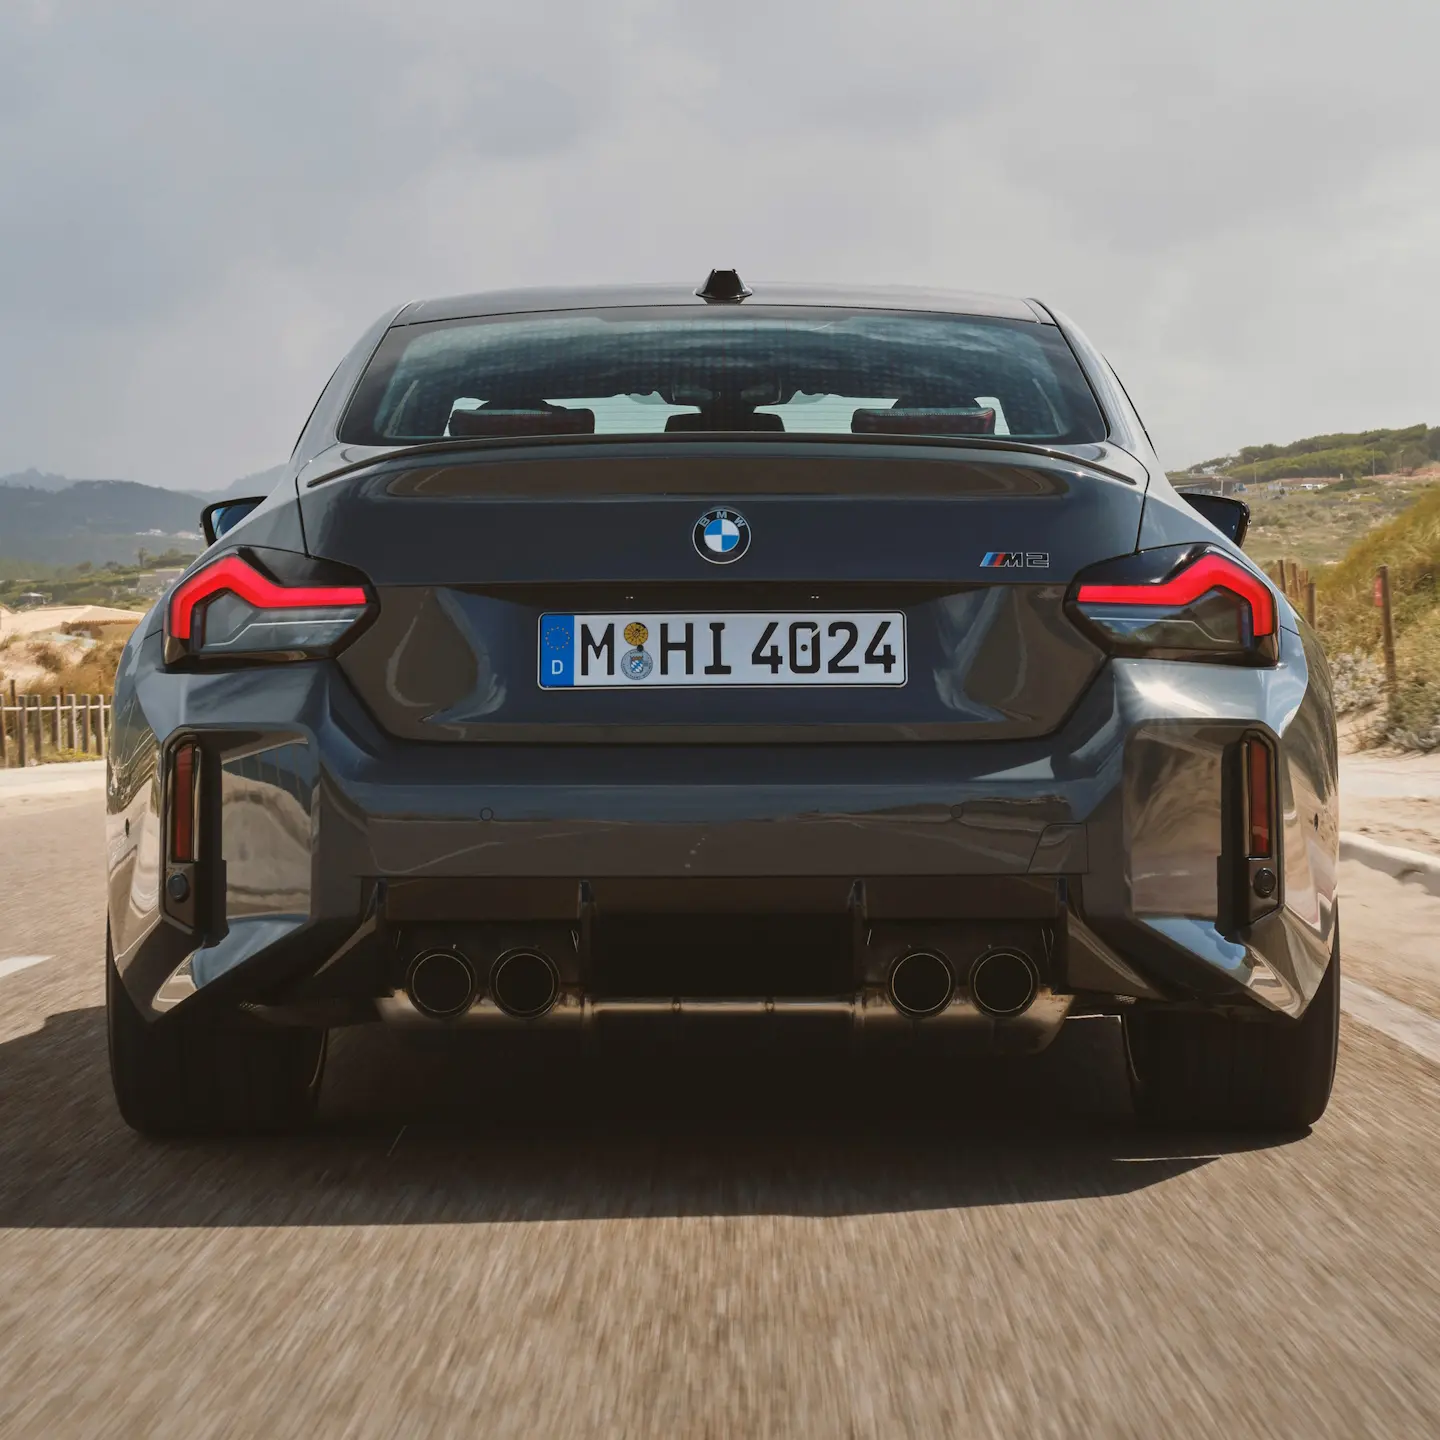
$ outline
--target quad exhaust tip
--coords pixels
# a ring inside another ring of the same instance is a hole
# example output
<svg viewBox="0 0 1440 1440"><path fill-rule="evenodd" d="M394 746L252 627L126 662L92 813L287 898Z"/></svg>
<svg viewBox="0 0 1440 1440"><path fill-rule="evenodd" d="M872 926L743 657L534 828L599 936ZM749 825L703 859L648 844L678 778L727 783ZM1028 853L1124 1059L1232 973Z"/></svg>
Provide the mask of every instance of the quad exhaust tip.
<svg viewBox="0 0 1440 1440"><path fill-rule="evenodd" d="M497 1007L506 1014L517 1019L535 1019L547 1014L554 1006L560 994L560 976L554 961L537 949L522 948L508 951L497 958L490 977L490 993Z"/></svg>
<svg viewBox="0 0 1440 1440"><path fill-rule="evenodd" d="M465 1013L473 1003L477 989L476 973L469 960L458 951L434 949L421 952L411 963L406 977L405 991L416 1010L432 1019L451 1019Z"/></svg>
<svg viewBox="0 0 1440 1440"><path fill-rule="evenodd" d="M1041 984L1038 968L1028 955L1018 949L998 948L985 953L975 962L970 975L969 986L972 1002L981 1012L995 1018L1012 1018L1024 1013L1036 999Z"/></svg>
<svg viewBox="0 0 1440 1440"><path fill-rule="evenodd" d="M888 983L889 998L897 1011L910 1018L921 1018L937 1014L951 1002L955 987L954 974L946 958L938 952L930 950L916 950L901 956L892 967Z"/></svg>

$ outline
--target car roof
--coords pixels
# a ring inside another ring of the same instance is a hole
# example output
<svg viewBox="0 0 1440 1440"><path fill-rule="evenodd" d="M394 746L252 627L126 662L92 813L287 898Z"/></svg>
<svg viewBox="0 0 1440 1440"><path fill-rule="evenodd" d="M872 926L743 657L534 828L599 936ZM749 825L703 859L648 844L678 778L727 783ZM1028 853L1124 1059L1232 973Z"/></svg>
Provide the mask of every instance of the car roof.
<svg viewBox="0 0 1440 1440"><path fill-rule="evenodd" d="M695 294L696 284L673 284L512 289L416 301L401 309L393 323L399 325L508 314L646 306L702 306L706 303ZM1043 305L1025 299L961 291L935 290L912 286L860 287L756 281L748 306L783 305L921 311L982 316L1054 324Z"/></svg>

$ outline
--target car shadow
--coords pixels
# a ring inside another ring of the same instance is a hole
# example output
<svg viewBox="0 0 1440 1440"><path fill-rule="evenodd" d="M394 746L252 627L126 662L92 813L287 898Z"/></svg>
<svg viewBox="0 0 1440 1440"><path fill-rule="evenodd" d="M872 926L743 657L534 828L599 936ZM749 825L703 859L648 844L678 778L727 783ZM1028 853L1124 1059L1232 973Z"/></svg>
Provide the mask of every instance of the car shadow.
<svg viewBox="0 0 1440 1440"><path fill-rule="evenodd" d="M607 1041L597 1055L573 1047L406 1043L406 1036L375 1027L339 1033L332 1046L319 1119L304 1135L222 1141L153 1141L125 1128L110 1093L102 1010L92 1007L51 1016L41 1029L0 1044L0 1228L302 1226L506 1222L618 1217L783 1215L840 1216L1111 1196L1134 1192L1206 1165L1227 1152L1284 1143L1286 1139L1159 1136L1136 1127L1130 1108L1118 1025L1100 1020L1070 1024L1044 1055L1003 1061L862 1061L812 1045L729 1033L717 1045L688 1033L676 1040Z"/></svg>

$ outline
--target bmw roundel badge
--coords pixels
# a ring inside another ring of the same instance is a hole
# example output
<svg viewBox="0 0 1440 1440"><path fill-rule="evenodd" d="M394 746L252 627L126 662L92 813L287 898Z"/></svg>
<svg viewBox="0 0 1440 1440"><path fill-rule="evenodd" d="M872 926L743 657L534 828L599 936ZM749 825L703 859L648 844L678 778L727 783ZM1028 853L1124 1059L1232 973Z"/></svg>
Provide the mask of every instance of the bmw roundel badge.
<svg viewBox="0 0 1440 1440"><path fill-rule="evenodd" d="M750 528L743 515L732 509L720 507L709 510L698 519L693 530L693 544L703 559L718 564L728 564L740 559L748 550L751 538Z"/></svg>

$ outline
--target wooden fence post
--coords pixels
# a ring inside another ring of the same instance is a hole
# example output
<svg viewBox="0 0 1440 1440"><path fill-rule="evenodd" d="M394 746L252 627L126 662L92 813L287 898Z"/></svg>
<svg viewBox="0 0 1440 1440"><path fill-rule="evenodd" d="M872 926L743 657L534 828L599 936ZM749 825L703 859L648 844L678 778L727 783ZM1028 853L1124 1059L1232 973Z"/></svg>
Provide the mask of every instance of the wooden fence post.
<svg viewBox="0 0 1440 1440"><path fill-rule="evenodd" d="M77 695L71 691L68 695L68 749L73 752L78 749L78 726Z"/></svg>
<svg viewBox="0 0 1440 1440"><path fill-rule="evenodd" d="M37 763L42 763L44 755L44 729L43 696L35 695L31 707L34 716L35 736L35 754Z"/></svg>
<svg viewBox="0 0 1440 1440"><path fill-rule="evenodd" d="M4 701L3 693L0 693L0 769L8 768L8 757L7 710Z"/></svg>
<svg viewBox="0 0 1440 1440"><path fill-rule="evenodd" d="M19 708L17 716L18 762L20 768L26 768L28 761L28 704ZM23 700L29 697L19 697Z"/></svg>
<svg viewBox="0 0 1440 1440"><path fill-rule="evenodd" d="M88 755L90 748L90 731L91 727L90 714L90 698L88 694L83 697L81 714L82 722L82 740L81 749L83 753Z"/></svg>
<svg viewBox="0 0 1440 1440"><path fill-rule="evenodd" d="M106 754L107 710L106 697L102 691L98 698L97 754L102 757Z"/></svg>
<svg viewBox="0 0 1440 1440"><path fill-rule="evenodd" d="M1316 585L1314 581L1307 579L1305 589L1305 606L1307 623L1313 628L1316 624Z"/></svg>
<svg viewBox="0 0 1440 1440"><path fill-rule="evenodd" d="M1382 646L1387 688L1392 695L1396 690L1398 682L1392 617L1391 593L1388 566L1383 564L1378 567L1377 576L1380 604L1382 612Z"/></svg>

